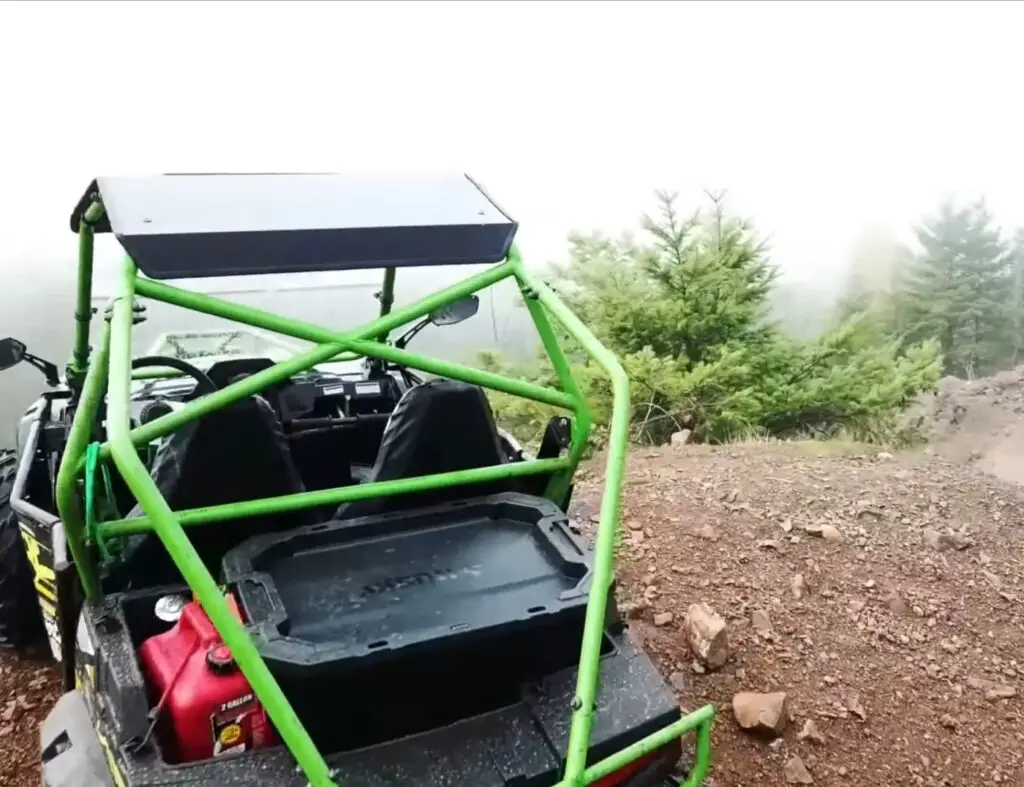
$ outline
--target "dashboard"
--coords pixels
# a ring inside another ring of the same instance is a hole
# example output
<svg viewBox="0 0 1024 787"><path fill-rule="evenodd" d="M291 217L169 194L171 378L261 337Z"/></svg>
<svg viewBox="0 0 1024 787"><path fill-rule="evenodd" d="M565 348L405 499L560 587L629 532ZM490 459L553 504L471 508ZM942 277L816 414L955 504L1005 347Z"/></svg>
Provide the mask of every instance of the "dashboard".
<svg viewBox="0 0 1024 787"><path fill-rule="evenodd" d="M398 371L391 371L370 377L363 368L333 372L311 370L267 387L261 394L276 411L286 431L345 424L361 418L385 417L392 411L407 385ZM191 397L196 384L188 377L144 383L133 392L133 419L138 424L146 423L184 405ZM205 373L220 388L272 366L274 362L265 358L239 358L215 362Z"/></svg>

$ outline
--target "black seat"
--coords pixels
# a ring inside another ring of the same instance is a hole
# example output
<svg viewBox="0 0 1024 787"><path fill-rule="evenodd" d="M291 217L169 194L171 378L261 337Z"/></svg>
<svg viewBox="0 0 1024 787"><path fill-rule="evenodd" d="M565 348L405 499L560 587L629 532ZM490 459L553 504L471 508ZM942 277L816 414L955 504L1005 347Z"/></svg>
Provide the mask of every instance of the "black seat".
<svg viewBox="0 0 1024 787"><path fill-rule="evenodd" d="M505 463L491 407L484 393L479 387L450 380L436 379L409 389L398 402L387 423L369 482L379 482L491 466ZM468 484L421 492L356 501L339 506L334 518L348 518L372 515L473 497L512 491L509 480L482 484Z"/></svg>
<svg viewBox="0 0 1024 787"><path fill-rule="evenodd" d="M208 415L174 433L158 449L150 473L170 507L175 511L285 495L305 491L292 457L280 422L269 402L255 395ZM312 523L314 516L305 510L207 524L188 528L189 538L211 573L219 576L223 554L250 536L287 529ZM126 543L123 563L114 573L120 577L113 584L124 587L154 586L182 581L180 575L156 534L151 532ZM128 517L143 515L141 506L135 505Z"/></svg>

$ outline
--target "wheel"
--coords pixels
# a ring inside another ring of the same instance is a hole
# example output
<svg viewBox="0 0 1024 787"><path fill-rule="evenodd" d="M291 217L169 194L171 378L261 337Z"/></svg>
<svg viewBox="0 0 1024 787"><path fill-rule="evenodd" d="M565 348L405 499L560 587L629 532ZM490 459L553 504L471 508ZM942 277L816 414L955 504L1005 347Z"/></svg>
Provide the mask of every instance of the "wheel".
<svg viewBox="0 0 1024 787"><path fill-rule="evenodd" d="M24 545L15 513L11 508L9 499L12 492L17 464L17 458L13 451L0 450L0 648L11 650L19 654L26 653L45 643L46 636L38 600L34 587L32 570L25 552Z"/></svg>

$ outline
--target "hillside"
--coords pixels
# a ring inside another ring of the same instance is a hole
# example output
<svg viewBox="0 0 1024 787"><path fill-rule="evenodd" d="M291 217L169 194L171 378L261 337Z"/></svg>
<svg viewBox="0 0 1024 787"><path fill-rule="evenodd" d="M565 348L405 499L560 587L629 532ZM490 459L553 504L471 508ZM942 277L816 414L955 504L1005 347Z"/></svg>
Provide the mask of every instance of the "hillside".
<svg viewBox="0 0 1024 787"><path fill-rule="evenodd" d="M925 453L892 457L862 447L799 443L639 451L631 457L624 497L619 577L622 597L632 610L631 630L670 679L687 711L713 701L718 707L711 784L719 786L807 784L896 785L1024 784L1024 710L1021 705L1024 643L1024 497L1019 487ZM731 658L722 670L710 671L694 658L686 641L685 613L695 603L706 603L725 620ZM739 730L731 700L740 691L787 694L783 735L773 742ZM575 512L584 523L596 518L599 484L596 475L578 496Z"/></svg>

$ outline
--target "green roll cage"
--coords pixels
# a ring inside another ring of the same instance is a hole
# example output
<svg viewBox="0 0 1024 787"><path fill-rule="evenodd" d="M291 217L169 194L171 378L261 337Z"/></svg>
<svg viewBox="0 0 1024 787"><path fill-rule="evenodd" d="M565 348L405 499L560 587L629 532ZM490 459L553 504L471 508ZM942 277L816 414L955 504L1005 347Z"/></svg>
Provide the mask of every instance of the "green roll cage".
<svg viewBox="0 0 1024 787"><path fill-rule="evenodd" d="M586 612L564 775L557 787L581 787L595 782L692 730L696 732L695 762L684 785L700 785L709 770L714 706L709 704L607 758L588 766L587 755L598 690L600 653L608 590L612 581L615 538L627 450L630 409L629 382L619 362L550 289L527 270L513 247L503 262L401 309L392 311L395 268L385 268L379 318L356 329L340 332L137 276L136 263L126 256L117 291L109 303L96 347L89 353L95 224L104 216L104 206L97 198L83 212L79 226L79 261L75 341L66 377L78 400L55 485L58 508L86 601L95 602L103 597L95 548L107 540L148 531L155 532L212 621L312 787L329 787L338 783L244 629L231 611L183 529L250 516L540 473L553 474L546 495L562 500L583 452L591 424L591 414L549 320L552 316L606 372L612 384L613 402L605 482L595 546L594 573ZM574 414L571 447L567 456L192 509L174 512L160 493L136 450L192 421L323 362L360 357L375 358L562 408ZM316 347L188 404L183 408L132 430L130 416L133 309L137 295L314 343ZM515 279L563 390L555 390L454 363L418 355L385 344L390 332L451 302L477 292L511 276ZM109 460L113 462L146 516L89 523L79 492L81 483L90 490ZM107 396L107 443L90 445L92 430L103 396Z"/></svg>

